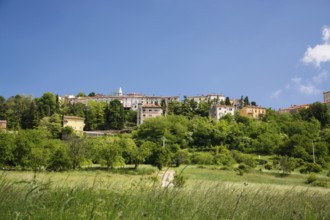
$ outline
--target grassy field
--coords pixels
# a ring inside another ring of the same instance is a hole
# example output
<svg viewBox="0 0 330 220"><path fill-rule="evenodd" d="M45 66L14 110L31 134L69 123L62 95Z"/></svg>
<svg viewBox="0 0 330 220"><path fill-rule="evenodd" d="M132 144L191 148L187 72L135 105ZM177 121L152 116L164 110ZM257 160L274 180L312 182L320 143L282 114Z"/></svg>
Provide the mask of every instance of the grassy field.
<svg viewBox="0 0 330 220"><path fill-rule="evenodd" d="M40 173L12 171L8 172L3 172L0 178L0 219L330 219L330 189L326 187L313 187L305 184L306 175L296 174L285 177L280 177L271 173L255 171L239 176L232 170L222 170L216 167L207 167L189 166L184 169L183 174L187 179L184 187L160 188L160 173L155 172L151 175L125 174L120 174L109 171L75 171L59 173ZM323 176L316 176L329 184L329 177ZM174 168L178 174L184 167ZM142 166L141 169L150 169Z"/></svg>

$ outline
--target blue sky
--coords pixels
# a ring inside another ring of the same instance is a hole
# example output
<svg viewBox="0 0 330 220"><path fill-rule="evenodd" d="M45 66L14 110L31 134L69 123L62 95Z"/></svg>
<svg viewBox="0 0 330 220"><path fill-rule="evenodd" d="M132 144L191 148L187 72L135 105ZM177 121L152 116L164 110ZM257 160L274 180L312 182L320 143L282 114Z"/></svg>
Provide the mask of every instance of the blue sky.
<svg viewBox="0 0 330 220"><path fill-rule="evenodd" d="M276 109L294 104L304 104L323 100L323 91L330 91L330 0L309 1L301 0L279 0L275 1L253 0L249 1L239 0L99 0L95 1L73 0L46 1L42 0L0 0L0 94L6 98L18 94L25 94L37 97L48 91L61 95L76 94L81 91L108 94L115 92L121 85L124 93L137 92L148 95L196 95L212 93L220 93L233 98L239 98L247 95L259 105Z"/></svg>

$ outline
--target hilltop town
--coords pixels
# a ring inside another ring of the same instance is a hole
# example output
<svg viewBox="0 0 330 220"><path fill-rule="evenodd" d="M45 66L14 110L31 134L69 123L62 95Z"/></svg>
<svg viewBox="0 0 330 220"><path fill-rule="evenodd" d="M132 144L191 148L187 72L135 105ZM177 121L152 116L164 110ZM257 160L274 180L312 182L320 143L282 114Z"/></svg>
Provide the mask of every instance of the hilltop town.
<svg viewBox="0 0 330 220"><path fill-rule="evenodd" d="M88 96L82 92L75 95L56 96L56 105L59 106L69 105L74 106L82 104L86 106L85 111L88 111L88 106L92 103L99 103L108 104L116 99L125 111L129 111L133 119L130 125L141 125L145 119L161 116L169 115L169 108L173 107L173 103L181 103L184 105L189 105L189 108L194 109L203 109L205 117L208 113L208 117L218 120L227 115L235 116L235 114L256 119L262 118L266 115L267 109L266 107L258 106L255 101L250 102L248 97L244 97L231 99L222 94L212 94L192 96L185 96L182 101L179 96L150 96L137 93L130 93L124 94L121 87L120 87L117 93L112 95L96 94L92 91ZM77 134L96 135L103 135L108 132L99 130L106 130L104 126L103 129L95 127L85 127L86 114L75 115L73 111L68 115L62 115L62 123L63 127L69 126L73 128ZM292 105L286 108L282 108L277 111L280 113L289 113L294 114L299 112L300 110L309 108L310 104L304 104L300 105ZM9 120L9 127L4 113L0 114L0 124L2 129L14 128ZM323 93L324 102L330 109L330 91ZM115 129L123 129L125 126L113 127L108 128ZM204 110L206 106L208 109Z"/></svg>

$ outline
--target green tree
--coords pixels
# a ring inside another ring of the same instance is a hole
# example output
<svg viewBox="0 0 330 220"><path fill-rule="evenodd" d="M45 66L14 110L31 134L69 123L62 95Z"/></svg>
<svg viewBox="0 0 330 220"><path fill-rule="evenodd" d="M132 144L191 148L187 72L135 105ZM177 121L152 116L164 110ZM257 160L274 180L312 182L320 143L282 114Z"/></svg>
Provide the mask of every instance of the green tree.
<svg viewBox="0 0 330 220"><path fill-rule="evenodd" d="M280 166L282 170L283 174L287 174L291 173L291 172L294 168L294 162L291 158L287 156L284 156L280 158Z"/></svg>
<svg viewBox="0 0 330 220"><path fill-rule="evenodd" d="M41 119L39 124L39 128L42 129L46 130L51 133L51 135L55 138L59 138L61 137L62 125L62 121L60 115L56 114L53 114L53 115L49 117L45 117Z"/></svg>
<svg viewBox="0 0 330 220"><path fill-rule="evenodd" d="M148 148L153 148L151 155L148 160L148 161L151 165L155 166L160 170L162 170L164 166L166 166L170 163L171 159L171 154L168 148L165 148L158 145L150 142Z"/></svg>
<svg viewBox="0 0 330 220"><path fill-rule="evenodd" d="M231 103L229 97L226 97L225 101L225 105L231 105Z"/></svg>
<svg viewBox="0 0 330 220"><path fill-rule="evenodd" d="M80 92L75 96L78 97L87 97L85 93L84 92Z"/></svg>
<svg viewBox="0 0 330 220"><path fill-rule="evenodd" d="M106 120L105 124L107 129L114 129L119 130L124 128L125 122L125 117L123 105L121 104L119 100L114 100L110 102L108 107L107 107L105 112Z"/></svg>
<svg viewBox="0 0 330 220"><path fill-rule="evenodd" d="M15 165L14 163L14 159L13 150L15 147L15 136L12 134L7 133L3 132L2 133L0 129L0 166L11 166Z"/></svg>
<svg viewBox="0 0 330 220"><path fill-rule="evenodd" d="M86 157L88 154L88 149L83 138L80 138L75 136L71 136L70 138L66 140L66 141L68 148L68 152L71 159L72 164L72 168L75 169L80 167L82 162L86 159Z"/></svg>
<svg viewBox="0 0 330 220"><path fill-rule="evenodd" d="M310 120L313 118L317 119L321 124L322 127L324 127L328 125L330 125L330 114L328 108L328 107L326 104L318 102L311 104L308 109L303 109L299 112L303 120Z"/></svg>
<svg viewBox="0 0 330 220"><path fill-rule="evenodd" d="M89 101L88 103L88 107L86 108L85 121L85 130L104 130L105 124L106 123L105 118L105 113L106 103L102 102Z"/></svg>
<svg viewBox="0 0 330 220"><path fill-rule="evenodd" d="M249 98L247 95L244 99L244 106L249 106L250 104Z"/></svg>
<svg viewBox="0 0 330 220"><path fill-rule="evenodd" d="M55 113L57 108L56 97L53 93L49 92L45 92L39 99L36 99L39 110L39 115L40 113L41 118L47 116L49 117L50 116Z"/></svg>
<svg viewBox="0 0 330 220"><path fill-rule="evenodd" d="M48 164L47 169L57 171L64 171L69 169L72 167L72 163L70 158L68 150L66 147L67 146L59 145L53 151L50 157Z"/></svg>
<svg viewBox="0 0 330 220"><path fill-rule="evenodd" d="M146 141L148 142L143 142L143 144L139 147L136 146L136 145L131 149L130 154L132 162L135 165L134 168L137 169L139 164L140 164L146 161L146 160L151 154L154 146L152 142L150 142Z"/></svg>
<svg viewBox="0 0 330 220"><path fill-rule="evenodd" d="M90 97L95 97L95 92L92 92L87 95Z"/></svg>

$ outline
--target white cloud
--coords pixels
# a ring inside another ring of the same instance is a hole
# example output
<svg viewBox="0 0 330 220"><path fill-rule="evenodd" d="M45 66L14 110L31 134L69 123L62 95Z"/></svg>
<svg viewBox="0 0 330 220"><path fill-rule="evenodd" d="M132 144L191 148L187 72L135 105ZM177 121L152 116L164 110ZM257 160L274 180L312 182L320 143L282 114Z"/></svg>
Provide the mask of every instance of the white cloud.
<svg viewBox="0 0 330 220"><path fill-rule="evenodd" d="M330 27L326 26L324 26L322 32L323 37L322 38L324 42L322 43L324 44L319 44L314 47L308 47L306 51L302 60L305 64L313 64L317 67L321 67L320 66L321 63L330 62L330 43L329 45L330 37Z"/></svg>
<svg viewBox="0 0 330 220"><path fill-rule="evenodd" d="M302 80L301 78L296 77L294 78L293 78L290 80L296 84L300 84Z"/></svg>
<svg viewBox="0 0 330 220"><path fill-rule="evenodd" d="M276 98L282 93L282 89L278 89L280 90L276 90L276 91L272 93L270 97L272 98Z"/></svg>
<svg viewBox="0 0 330 220"><path fill-rule="evenodd" d="M306 95L315 95L320 93L320 90L315 87L316 86L312 84L314 83L306 82L308 83L303 83L301 78L292 78L291 80L295 85L299 92ZM322 78L322 76L319 77ZM318 80L317 78L316 80ZM314 78L313 79L314 81Z"/></svg>
<svg viewBox="0 0 330 220"><path fill-rule="evenodd" d="M313 48L309 47L305 53L303 58L303 62L307 64L311 63L315 65L317 67L319 67L321 63L328 62L330 61L330 45L328 44L323 44L321 45L317 45Z"/></svg>
<svg viewBox="0 0 330 220"><path fill-rule="evenodd" d="M306 85L302 84L299 84L298 87L300 92L307 95L315 95L320 93L320 90L315 87L315 86L311 84Z"/></svg>
<svg viewBox="0 0 330 220"><path fill-rule="evenodd" d="M328 26L324 26L322 32L323 38L322 38L325 43L326 43L330 41L330 27Z"/></svg>
<svg viewBox="0 0 330 220"><path fill-rule="evenodd" d="M324 71L322 72L321 72L317 75L312 78L313 82L319 84L323 83L325 81L329 78L329 72L325 71Z"/></svg>

